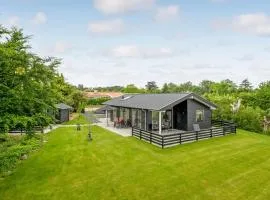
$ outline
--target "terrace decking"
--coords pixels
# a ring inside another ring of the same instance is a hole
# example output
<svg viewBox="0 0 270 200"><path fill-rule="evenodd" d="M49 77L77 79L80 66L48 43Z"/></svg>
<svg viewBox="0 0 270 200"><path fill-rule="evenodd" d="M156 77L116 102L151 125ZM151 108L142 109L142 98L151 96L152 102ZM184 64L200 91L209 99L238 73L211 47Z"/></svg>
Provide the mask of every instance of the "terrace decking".
<svg viewBox="0 0 270 200"><path fill-rule="evenodd" d="M206 139L214 137L224 136L228 134L232 134L232 133L236 134L236 126L234 123L223 121L214 121L213 119L212 123L213 127L209 129L205 129L198 131L185 131L177 130L172 132L168 132L164 134L158 134L154 132L145 131L137 128L132 127L132 136L133 136L141 140L143 140L155 145L159 146L163 148L174 146L180 144Z"/></svg>

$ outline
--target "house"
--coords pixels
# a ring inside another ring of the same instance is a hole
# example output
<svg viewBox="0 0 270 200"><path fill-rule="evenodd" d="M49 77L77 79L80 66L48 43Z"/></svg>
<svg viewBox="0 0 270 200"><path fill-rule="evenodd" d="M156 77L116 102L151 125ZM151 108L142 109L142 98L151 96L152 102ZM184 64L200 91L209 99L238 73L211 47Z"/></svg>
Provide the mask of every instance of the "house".
<svg viewBox="0 0 270 200"><path fill-rule="evenodd" d="M67 105L63 103L58 103L60 104L56 104L55 107L57 110L55 118L60 122L58 123L61 123L69 121L70 117L70 112L71 112L73 108L72 107Z"/></svg>
<svg viewBox="0 0 270 200"><path fill-rule="evenodd" d="M189 131L193 130L194 124L198 124L201 129L207 129L211 127L212 110L216 109L216 105L215 105L197 94L191 93L175 93L171 94L145 94L125 95L115 98L104 103L110 109L105 110L107 119L115 123L120 123L147 131L155 131L161 134L163 130L178 130Z"/></svg>

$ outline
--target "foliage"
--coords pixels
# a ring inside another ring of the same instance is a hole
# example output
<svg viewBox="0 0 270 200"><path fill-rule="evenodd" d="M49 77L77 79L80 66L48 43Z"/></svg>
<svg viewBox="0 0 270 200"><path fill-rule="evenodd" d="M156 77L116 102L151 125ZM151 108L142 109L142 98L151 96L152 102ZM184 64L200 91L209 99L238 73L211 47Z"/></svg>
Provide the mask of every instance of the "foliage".
<svg viewBox="0 0 270 200"><path fill-rule="evenodd" d="M94 141L87 142L88 127L83 127L79 134L73 127L67 128L60 128L50 133L47 143L40 152L31 154L31 158L18 167L16 171L12 176L0 181L0 198L7 200L16 200L49 199L54 200L63 199L67 200L78 199L82 200L87 199L179 199L197 199L212 200L217 199L222 200L233 199L253 199L262 200L269 199L270 194L269 185L270 173L269 169L270 161L269 157L270 151L270 137L245 131L239 129L236 135L225 136L182 145L164 150L155 146L131 137L124 138L94 125L91 129Z"/></svg>
<svg viewBox="0 0 270 200"><path fill-rule="evenodd" d="M93 98L88 100L87 103L89 105L100 105L105 102L111 99L112 98L106 97L102 97L98 98Z"/></svg>
<svg viewBox="0 0 270 200"><path fill-rule="evenodd" d="M259 87L255 92L255 96L257 105L261 108L265 110L269 109L270 107L270 81L265 82L261 83Z"/></svg>
<svg viewBox="0 0 270 200"><path fill-rule="evenodd" d="M147 83L145 87L148 92L157 92L158 91L158 87L155 81L151 81L147 82Z"/></svg>
<svg viewBox="0 0 270 200"><path fill-rule="evenodd" d="M128 85L124 88L122 90L123 93L144 93L144 89L141 89L137 87L133 84L130 84Z"/></svg>
<svg viewBox="0 0 270 200"><path fill-rule="evenodd" d="M29 133L31 133L34 126L45 126L52 122L54 118L51 111L54 110L54 104L62 102L66 102L71 99L73 104L76 108L80 106L82 101L81 96L77 95L77 88L65 82L63 75L59 74L56 70L61 63L59 59L53 58L42 58L31 52L31 48L28 42L30 38L28 36L24 36L22 30L14 28L9 30L2 27L0 27L0 98L1 102L0 107L1 112L0 119L0 128L1 132L6 132L11 129L15 128L24 129Z"/></svg>
<svg viewBox="0 0 270 200"><path fill-rule="evenodd" d="M35 135L30 137L28 136L10 136L2 134L1 136L0 134L0 176L4 176L7 172L13 170L16 166L19 160L22 155L27 154L34 150L38 149L41 146L42 142L42 136Z"/></svg>
<svg viewBox="0 0 270 200"><path fill-rule="evenodd" d="M244 79L239 86L239 90L242 91L247 92L251 91L253 87L252 86L252 85L249 81L248 79Z"/></svg>
<svg viewBox="0 0 270 200"><path fill-rule="evenodd" d="M72 120L69 121L64 123L64 125L71 125L84 124L88 124L90 123L87 119L83 114L78 114L77 117Z"/></svg>
<svg viewBox="0 0 270 200"><path fill-rule="evenodd" d="M253 108L248 106L246 107L242 107L239 112L232 116L233 120L238 124L236 125L240 128L244 128L246 130L258 132L262 132L263 131L262 126L263 117L265 113L264 112L264 111L257 107L258 108Z"/></svg>

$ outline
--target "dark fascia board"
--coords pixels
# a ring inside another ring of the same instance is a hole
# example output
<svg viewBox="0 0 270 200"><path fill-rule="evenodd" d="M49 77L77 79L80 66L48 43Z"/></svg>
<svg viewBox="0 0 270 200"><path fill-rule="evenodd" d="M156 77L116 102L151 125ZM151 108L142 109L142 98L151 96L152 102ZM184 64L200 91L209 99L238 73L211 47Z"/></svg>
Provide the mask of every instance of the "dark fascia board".
<svg viewBox="0 0 270 200"><path fill-rule="evenodd" d="M204 105L205 105L211 109L214 110L218 107L217 106L209 101L205 99L194 93L190 93L190 94L183 98L172 103L171 103L164 107L159 110L159 111L163 111L168 109L186 100L191 99L195 100L195 101L199 102Z"/></svg>

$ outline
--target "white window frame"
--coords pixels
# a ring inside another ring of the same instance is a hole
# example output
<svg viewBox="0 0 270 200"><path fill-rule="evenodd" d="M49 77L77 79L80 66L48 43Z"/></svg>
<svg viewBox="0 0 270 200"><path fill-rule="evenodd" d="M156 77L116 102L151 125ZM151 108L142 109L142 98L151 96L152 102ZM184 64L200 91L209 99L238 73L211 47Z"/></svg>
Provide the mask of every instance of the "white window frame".
<svg viewBox="0 0 270 200"><path fill-rule="evenodd" d="M196 122L200 122L204 121L205 117L205 114L204 109L197 109L195 113L196 117L195 115L196 119ZM199 114L201 114L202 118L201 116L201 120L199 120L199 116L198 118ZM200 112L202 113L198 113L199 112Z"/></svg>

